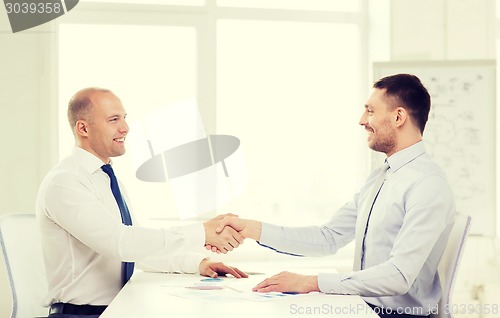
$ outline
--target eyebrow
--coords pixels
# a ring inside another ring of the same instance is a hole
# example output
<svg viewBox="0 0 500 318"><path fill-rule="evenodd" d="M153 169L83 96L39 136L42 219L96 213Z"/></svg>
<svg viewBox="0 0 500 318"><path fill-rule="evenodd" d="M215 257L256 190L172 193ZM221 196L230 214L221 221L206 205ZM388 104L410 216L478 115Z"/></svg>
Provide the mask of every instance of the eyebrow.
<svg viewBox="0 0 500 318"><path fill-rule="evenodd" d="M108 120L109 119L117 117L121 117L125 118L127 117L127 113L123 114L125 115L117 114L116 114L108 116Z"/></svg>

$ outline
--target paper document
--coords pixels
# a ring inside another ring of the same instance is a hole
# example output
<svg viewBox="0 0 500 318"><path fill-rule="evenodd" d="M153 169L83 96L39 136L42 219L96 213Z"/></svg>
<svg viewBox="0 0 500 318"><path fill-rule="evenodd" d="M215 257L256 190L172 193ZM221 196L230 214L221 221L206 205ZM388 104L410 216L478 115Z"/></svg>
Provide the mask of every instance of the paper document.
<svg viewBox="0 0 500 318"><path fill-rule="evenodd" d="M233 277L227 277L209 278L180 275L168 283L168 285L162 285L166 293L179 297L186 298L197 301L210 303L219 302L252 301L268 301L290 297L300 297L302 294L296 294L276 292L262 293L252 292L253 287L263 280L263 276L259 275L246 278L237 279Z"/></svg>

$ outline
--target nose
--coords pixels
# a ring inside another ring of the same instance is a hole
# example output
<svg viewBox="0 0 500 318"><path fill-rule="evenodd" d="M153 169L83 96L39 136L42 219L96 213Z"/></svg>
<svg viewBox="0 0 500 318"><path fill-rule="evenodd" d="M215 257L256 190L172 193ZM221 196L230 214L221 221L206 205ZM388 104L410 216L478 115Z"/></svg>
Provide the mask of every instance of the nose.
<svg viewBox="0 0 500 318"><path fill-rule="evenodd" d="M123 133L128 134L129 131L129 127L125 119L124 118L123 123L120 130Z"/></svg>
<svg viewBox="0 0 500 318"><path fill-rule="evenodd" d="M363 113L359 120L359 125L364 126L368 125L367 124L367 112L363 112Z"/></svg>

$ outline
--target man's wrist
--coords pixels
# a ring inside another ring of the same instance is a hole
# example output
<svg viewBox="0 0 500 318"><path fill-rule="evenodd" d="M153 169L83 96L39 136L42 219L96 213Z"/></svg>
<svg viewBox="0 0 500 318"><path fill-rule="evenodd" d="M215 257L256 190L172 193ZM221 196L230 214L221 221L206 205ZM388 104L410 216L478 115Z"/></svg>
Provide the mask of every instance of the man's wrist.
<svg viewBox="0 0 500 318"><path fill-rule="evenodd" d="M262 223L258 221L253 220L249 220L248 223L248 230L249 238L256 240L254 241L259 241L261 236L262 228Z"/></svg>
<svg viewBox="0 0 500 318"><path fill-rule="evenodd" d="M318 280L318 275L311 275L310 278L309 283L310 281L309 292L320 292Z"/></svg>

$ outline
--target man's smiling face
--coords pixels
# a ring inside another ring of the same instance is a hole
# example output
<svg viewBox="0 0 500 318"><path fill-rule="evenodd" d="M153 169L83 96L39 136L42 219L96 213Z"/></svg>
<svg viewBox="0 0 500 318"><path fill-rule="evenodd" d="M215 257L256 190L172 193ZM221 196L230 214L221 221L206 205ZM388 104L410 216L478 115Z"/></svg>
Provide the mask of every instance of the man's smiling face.
<svg viewBox="0 0 500 318"><path fill-rule="evenodd" d="M397 145L396 130L392 124L391 117L394 111L392 106L388 103L388 99L385 95L385 89L374 89L366 103L364 112L360 119L359 124L365 127L365 129L368 133L367 141L370 148L376 151L385 153L388 156L392 155L395 151Z"/></svg>

